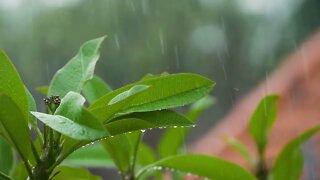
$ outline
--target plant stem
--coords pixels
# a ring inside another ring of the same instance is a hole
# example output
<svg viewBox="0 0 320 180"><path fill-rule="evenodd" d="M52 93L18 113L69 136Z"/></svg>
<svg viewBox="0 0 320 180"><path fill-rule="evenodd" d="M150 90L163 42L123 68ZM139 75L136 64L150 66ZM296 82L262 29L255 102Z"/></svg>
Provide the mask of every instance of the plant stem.
<svg viewBox="0 0 320 180"><path fill-rule="evenodd" d="M0 171L0 179L9 180L13 180L13 179Z"/></svg>
<svg viewBox="0 0 320 180"><path fill-rule="evenodd" d="M139 132L138 134L137 141L134 148L134 151L132 164L130 170L130 180L134 180L135 178L135 167L137 159L138 154L139 146L143 138L144 132Z"/></svg>
<svg viewBox="0 0 320 180"><path fill-rule="evenodd" d="M261 153L259 156L258 164L257 165L256 170L257 168L256 172L256 176L257 176L259 180L267 180L268 178L268 171L265 160L264 155L264 153Z"/></svg>

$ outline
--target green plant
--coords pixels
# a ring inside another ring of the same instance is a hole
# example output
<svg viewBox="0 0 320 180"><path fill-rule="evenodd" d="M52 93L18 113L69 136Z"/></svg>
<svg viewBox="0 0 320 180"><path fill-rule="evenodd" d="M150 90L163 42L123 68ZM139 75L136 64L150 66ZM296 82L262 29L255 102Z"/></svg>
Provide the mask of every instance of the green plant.
<svg viewBox="0 0 320 180"><path fill-rule="evenodd" d="M292 180L297 180L300 178L303 167L303 163L304 159L301 149L301 145L320 130L320 126L317 126L306 131L297 137L291 140L281 151L278 155L273 164L271 168L267 167L265 157L265 152L267 147L269 131L270 131L276 119L276 115L277 103L280 97L276 95L266 95L261 101L252 116L249 123L248 129L250 134L255 142L258 154L258 158L251 155L248 150L242 143L231 137L227 137L226 140L237 152L239 152L252 167L254 169L254 173L259 180L265 180L269 179L276 180L281 180L285 179Z"/></svg>
<svg viewBox="0 0 320 180"><path fill-rule="evenodd" d="M92 175L85 169L63 165L64 159L69 162L78 158L71 154L77 151L89 156L94 151L93 157L106 157L90 162L95 165L110 166L114 165L118 168L123 179L138 179L143 177L150 169L169 168L210 178L222 179L231 179L238 177L245 179L255 179L252 175L238 165L216 158L203 155L175 155L182 144L182 139L176 139L174 149L166 149L169 139L165 137L159 147L160 160L156 161L149 147L142 142L144 131L148 129L168 127L193 127L198 111L192 112L188 115L190 119L170 109L192 103L206 96L211 90L215 83L208 79L198 75L185 73L179 74L173 74L147 75L137 82L112 91L100 78L94 75L94 69L99 56L98 50L105 37L101 37L87 42L82 45L77 55L55 74L49 86L39 87L38 91L46 95L45 101L46 113L37 112L37 106L31 94L24 85L15 68L5 53L0 50L0 141L1 152L6 152L5 158L1 157L0 175L1 179L23 179L40 180L53 179L57 180L68 179L102 179L97 176ZM166 132L173 135L179 133L177 129ZM106 149L107 153L98 153L102 148ZM21 157L16 164L16 153ZM178 129L185 135L187 129ZM94 143L101 143L102 146L90 145ZM38 124L37 119L43 123ZM88 104L84 104L87 98ZM33 131L35 136L31 136Z"/></svg>

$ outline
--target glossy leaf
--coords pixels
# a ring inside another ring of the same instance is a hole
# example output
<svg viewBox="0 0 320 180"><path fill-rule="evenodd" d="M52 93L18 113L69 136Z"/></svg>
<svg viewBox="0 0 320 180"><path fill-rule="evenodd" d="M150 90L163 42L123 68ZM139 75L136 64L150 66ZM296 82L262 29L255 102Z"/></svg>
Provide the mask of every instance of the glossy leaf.
<svg viewBox="0 0 320 180"><path fill-rule="evenodd" d="M104 147L105 148L117 167L117 168L122 172L120 173L124 175L128 169L130 165L130 154L131 148L130 143L128 139L125 134L121 134L113 137L106 137L108 138L102 140L101 142Z"/></svg>
<svg viewBox="0 0 320 180"><path fill-rule="evenodd" d="M10 174L12 167L13 169L14 161L14 155L10 145L2 138L0 136L0 157L1 161L0 162L0 172L2 172L7 175Z"/></svg>
<svg viewBox="0 0 320 180"><path fill-rule="evenodd" d="M69 91L72 91L80 93L86 81L90 80L93 76L96 63L99 58L99 54L98 50L105 37L94 39L86 42L81 46L79 51L75 57L71 59L68 63L55 74L50 84L48 92L49 95L58 95L63 98Z"/></svg>
<svg viewBox="0 0 320 180"><path fill-rule="evenodd" d="M149 86L141 85L137 85L135 86L134 86L128 90L121 93L116 96L109 101L108 104L109 105L115 104L119 102L120 101L122 101L128 99L128 97L132 96L136 94L149 88Z"/></svg>
<svg viewBox="0 0 320 180"><path fill-rule="evenodd" d="M185 137L189 131L189 128L170 128L165 131L161 137L161 138L157 147L160 157L165 157L173 155L176 155L181 148L182 148L185 138ZM192 105L189 110L186 114L187 118L193 122L196 122L199 118L199 117L203 112L205 110L214 104L215 101L213 97L209 96L204 97L193 104Z"/></svg>
<svg viewBox="0 0 320 180"><path fill-rule="evenodd" d="M127 86L121 88L109 93L98 100L90 107L90 110L100 119L106 120L110 118L115 114L114 112L108 113L110 111L108 106L104 106L112 99L119 94L130 89L132 87L136 85L146 85L151 87L146 90L142 92L129 103L125 106L120 109L116 113L121 115L130 113L135 112L142 112L159 110L171 108L185 105L193 102L201 98L210 92L213 87L215 83L208 79L198 75L192 74L174 74L172 75L159 76L152 78L148 78Z"/></svg>
<svg viewBox="0 0 320 180"><path fill-rule="evenodd" d="M13 101L20 111L22 113L23 117L22 119L28 122L28 100L24 85L17 71L7 55L5 54L3 50L0 49L0 94L6 94L6 96L10 97L12 101ZM1 103L5 105L4 102L0 101Z"/></svg>
<svg viewBox="0 0 320 180"><path fill-rule="evenodd" d="M158 169L167 168L182 172L189 173L203 177L214 179L232 180L236 179L251 180L257 179L243 168L240 166L217 158L204 155L198 155L194 154L192 155L179 155L168 157L154 163L143 168L138 172L137 177L139 177L148 171Z"/></svg>
<svg viewBox="0 0 320 180"><path fill-rule="evenodd" d="M257 108L253 114L249 123L249 132L254 139L258 149L261 155L263 153L268 140L268 134L276 118L276 107L279 97L280 96L274 95L268 95L263 98L259 104Z"/></svg>
<svg viewBox="0 0 320 180"><path fill-rule="evenodd" d="M49 86L45 85L43 86L37 87L35 90L45 96L47 96L49 88Z"/></svg>
<svg viewBox="0 0 320 180"><path fill-rule="evenodd" d="M106 94L112 91L112 90L108 84L104 82L101 78L95 75L94 74L93 78L88 81L87 81L82 90L83 93L89 103L91 104L96 100Z"/></svg>
<svg viewBox="0 0 320 180"><path fill-rule="evenodd" d="M70 155L67 159L63 161L63 164L75 166L89 167L100 168L112 168L115 166L112 160L106 151L100 143L96 143L96 144L83 147L79 149Z"/></svg>
<svg viewBox="0 0 320 180"><path fill-rule="evenodd" d="M106 132L102 125L95 123L99 121L93 121L91 120L95 118L87 111L83 109L80 120L82 120L76 122L65 117L60 115L52 115L43 113L35 112L31 112L34 116L48 126L57 131L65 135L74 139L81 140L92 140L100 138L106 135Z"/></svg>
<svg viewBox="0 0 320 180"><path fill-rule="evenodd" d="M14 148L15 148L22 158L22 159L27 160L27 159L33 157L28 155L32 154L31 153L31 139L29 129L27 123L26 118L19 107L18 106L9 96L2 94L0 94L0 130L3 134L3 135ZM18 129L18 134L17 132Z"/></svg>
<svg viewBox="0 0 320 180"><path fill-rule="evenodd" d="M292 180L296 180L300 179L301 174L303 167L303 161L304 159L303 154L301 150L301 145L314 135L320 130L320 126L318 126L313 128L306 131L302 134L289 142L280 153L277 158L276 157L275 163L272 169L271 174L273 180L281 180L285 179Z"/></svg>
<svg viewBox="0 0 320 180"><path fill-rule="evenodd" d="M56 110L54 114L56 115L60 115L66 117L71 120L77 122L79 119L82 111L83 105L85 102L85 98L80 95L79 93L74 92L70 91L72 92L68 92L62 100L59 106Z"/></svg>
<svg viewBox="0 0 320 180"><path fill-rule="evenodd" d="M93 175L86 169L79 168L73 167L63 166L59 166L54 170L52 174L56 174L54 173L59 172L53 179L54 180L103 180L99 176Z"/></svg>
<svg viewBox="0 0 320 180"><path fill-rule="evenodd" d="M155 111L142 113L134 113L118 117L118 118L114 119L106 124L105 126L108 131L111 135L115 135L134 131L150 129L155 128L174 127L193 126L194 124L186 118L183 116L173 111L167 110L163 110L159 111Z"/></svg>

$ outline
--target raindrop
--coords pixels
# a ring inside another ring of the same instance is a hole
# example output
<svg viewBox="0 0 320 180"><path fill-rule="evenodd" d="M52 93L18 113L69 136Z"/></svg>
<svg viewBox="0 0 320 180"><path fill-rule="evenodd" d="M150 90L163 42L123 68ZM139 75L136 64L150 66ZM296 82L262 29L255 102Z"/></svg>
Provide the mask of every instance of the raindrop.
<svg viewBox="0 0 320 180"><path fill-rule="evenodd" d="M159 34L159 38L160 42L161 50L162 55L166 54L165 53L164 39L162 30L160 28Z"/></svg>
<svg viewBox="0 0 320 180"><path fill-rule="evenodd" d="M116 34L114 34L115 43L118 50L120 50L120 45L119 40L117 32Z"/></svg>
<svg viewBox="0 0 320 180"><path fill-rule="evenodd" d="M142 134L143 133L147 130L141 130Z"/></svg>
<svg viewBox="0 0 320 180"><path fill-rule="evenodd" d="M180 63L179 52L177 44L176 46L175 44L174 49L175 59L177 68L179 69L180 67Z"/></svg>

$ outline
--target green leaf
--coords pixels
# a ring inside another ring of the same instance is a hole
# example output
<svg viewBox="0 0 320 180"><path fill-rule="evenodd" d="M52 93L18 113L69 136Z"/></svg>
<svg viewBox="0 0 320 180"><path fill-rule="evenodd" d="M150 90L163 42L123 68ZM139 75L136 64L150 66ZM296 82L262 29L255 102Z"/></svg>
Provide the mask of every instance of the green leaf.
<svg viewBox="0 0 320 180"><path fill-rule="evenodd" d="M106 124L105 125L106 128L111 135L115 135L134 131L150 129L156 128L173 127L193 126L194 124L183 116L173 111L169 110L162 110L160 111L156 111L141 113L134 113L122 116L119 117L114 119Z"/></svg>
<svg viewBox="0 0 320 180"><path fill-rule="evenodd" d="M12 150L10 146L4 139L0 137L0 160L1 158L0 165L0 172L2 172L6 174L10 174L11 171L13 167L14 163L14 155Z"/></svg>
<svg viewBox="0 0 320 180"><path fill-rule="evenodd" d="M97 143L93 145L89 145L81 148L76 151L69 156L63 162L63 164L67 165L78 166L86 167L103 168L112 168L115 166L112 160L106 151L100 143Z"/></svg>
<svg viewBox="0 0 320 180"><path fill-rule="evenodd" d="M242 155L242 156L248 163L254 167L256 163L256 161L253 156L249 153L249 151L246 147L246 146L236 139L230 136L226 136L224 139L233 149L241 155Z"/></svg>
<svg viewBox="0 0 320 180"><path fill-rule="evenodd" d="M316 126L316 127L310 129L306 131L305 132L289 142L280 153L277 157L275 161L274 165L272 169L271 174L273 180L281 180L285 179L290 180L296 180L300 179L300 177L303 167L303 155L301 149L301 145L314 135L320 130L320 126Z"/></svg>
<svg viewBox="0 0 320 180"><path fill-rule="evenodd" d="M45 85L43 86L37 87L35 90L43 95L47 96L48 94L49 86Z"/></svg>
<svg viewBox="0 0 320 180"><path fill-rule="evenodd" d="M59 166L54 170L52 174L59 172L53 179L54 180L102 180L102 178L98 176L93 175L86 169L79 168L73 167L63 166Z"/></svg>
<svg viewBox="0 0 320 180"><path fill-rule="evenodd" d="M128 169L130 165L130 154L131 148L129 140L124 133L113 137L106 137L108 138L102 140L101 142L104 147L105 148L117 167L117 168L122 172L120 173L124 175Z"/></svg>
<svg viewBox="0 0 320 180"><path fill-rule="evenodd" d="M150 164L156 161L156 156L154 152L150 146L142 142L141 142L139 146L137 163L142 167Z"/></svg>
<svg viewBox="0 0 320 180"><path fill-rule="evenodd" d="M96 63L99 58L99 54L98 50L105 37L94 39L86 42L81 46L79 51L77 55L73 58L62 68L55 74L50 84L48 92L49 95L58 95L63 98L69 91L81 92L82 88L86 81L90 80L93 76Z"/></svg>
<svg viewBox="0 0 320 180"><path fill-rule="evenodd" d="M121 101L128 99L128 97L129 97L136 94L149 88L149 86L141 85L137 85L135 86L134 86L127 91L121 93L116 96L109 101L108 104L109 105L115 104Z"/></svg>
<svg viewBox="0 0 320 180"><path fill-rule="evenodd" d="M252 180L257 179L243 168L240 166L217 158L204 155L198 155L194 154L192 155L180 155L168 157L145 167L140 170L137 175L137 179L146 172L152 170L167 168L192 174L212 179L234 180L235 179Z"/></svg>
<svg viewBox="0 0 320 180"><path fill-rule="evenodd" d="M86 82L84 86L82 91L88 102L91 104L96 100L106 94L112 91L112 90L108 84L104 82L101 78L95 75L94 75L92 79Z"/></svg>
<svg viewBox="0 0 320 180"><path fill-rule="evenodd" d="M274 95L268 95L263 98L259 104L257 108L253 114L249 123L249 132L254 139L260 154L263 154L268 140L268 134L276 118L276 107L279 97L280 96Z"/></svg>
<svg viewBox="0 0 320 180"><path fill-rule="evenodd" d="M106 132L102 125L95 122L100 122L97 120L92 121L95 117L90 113L84 109L82 109L82 112L80 118L78 119L82 121L77 121L77 122L60 115L53 115L37 112L31 112L35 117L51 128L65 135L74 139L81 140L92 140L100 138L105 136Z"/></svg>
<svg viewBox="0 0 320 180"><path fill-rule="evenodd" d="M181 150L184 143L185 137L189 131L189 128L170 128L165 131L161 137L161 138L157 147L160 157L165 157L173 155L175 155ZM196 122L201 114L208 108L213 105L215 101L213 97L209 96L204 97L193 104L192 105L186 115L192 122ZM176 138L171 138L174 137Z"/></svg>
<svg viewBox="0 0 320 180"><path fill-rule="evenodd" d="M28 179L28 173L24 165L24 162L23 161L19 161L17 165L15 166L12 174L13 178L13 179L18 180L23 180Z"/></svg>
<svg viewBox="0 0 320 180"><path fill-rule="evenodd" d="M25 87L28 98L28 102L29 112L32 111L37 111L37 108L36 103L32 95L28 89L26 88ZM37 122L36 118L29 113L29 122L32 126L37 127Z"/></svg>
<svg viewBox="0 0 320 180"><path fill-rule="evenodd" d="M107 120L113 116L116 113L120 115L128 114L134 112L143 112L159 110L171 108L185 105L193 102L201 98L210 92L213 87L215 83L208 79L198 75L192 74L172 74L174 75L157 76L153 78L147 78L146 80L142 80L130 85L123 87L112 92L107 94L96 101L89 109L100 119ZM110 110L110 106L105 105L110 102L111 99L135 86L136 85L145 85L151 87L140 93L128 103L120 109L117 109L117 112Z"/></svg>
<svg viewBox="0 0 320 180"><path fill-rule="evenodd" d="M56 115L60 115L65 117L76 122L80 119L80 116L82 111L83 105L85 102L85 98L78 93L70 91L65 96L61 101L60 105L59 106L56 110L54 114Z"/></svg>
<svg viewBox="0 0 320 180"><path fill-rule="evenodd" d="M3 135L8 141L17 151L20 155L23 160L27 160L27 159L32 157L33 156L28 157L31 153L31 145L30 132L27 123L26 118L17 104L8 96L4 94L0 94L0 130L3 134Z"/></svg>
<svg viewBox="0 0 320 180"><path fill-rule="evenodd" d="M7 55L5 54L3 50L0 49L0 94L6 94L16 105L22 114L22 119L28 122L28 100L24 85L17 71ZM1 101L0 102L4 105L6 104L5 103Z"/></svg>

